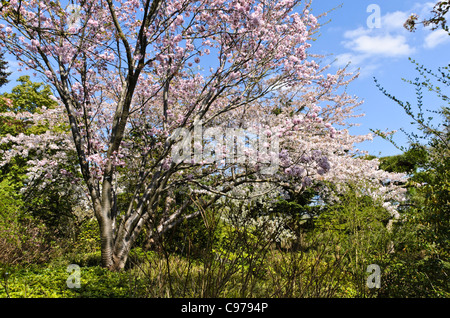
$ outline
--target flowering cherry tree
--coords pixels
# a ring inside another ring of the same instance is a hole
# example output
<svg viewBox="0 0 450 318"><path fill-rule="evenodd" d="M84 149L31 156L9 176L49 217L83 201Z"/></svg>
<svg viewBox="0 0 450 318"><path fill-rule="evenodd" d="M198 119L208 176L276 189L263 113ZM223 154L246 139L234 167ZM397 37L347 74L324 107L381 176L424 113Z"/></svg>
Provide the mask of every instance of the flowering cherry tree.
<svg viewBox="0 0 450 318"><path fill-rule="evenodd" d="M207 0L201 1L181 0L86 0L69 4L58 1L10 0L1 9L0 45L17 57L24 69L39 75L52 86L64 116L58 120L70 126L71 146L63 136L60 144L76 150L80 170L100 228L102 265L116 271L123 268L131 247L144 226L151 226L150 234L156 237L179 222L199 215L201 211L187 207L209 206L222 197L233 195L232 190L243 184L287 185L300 192L318 179L343 184L350 179L377 185L386 178L393 182L373 195L390 201L400 194L393 184L401 175L386 175L378 169L377 162L353 158L354 144L371 136L352 137L345 128L346 121L360 103L342 89L354 78L343 69L334 74L326 73L328 67L319 65L320 58L308 55L312 37L319 27L318 19L310 13L310 3L298 0ZM36 138L35 145L51 142L54 133L43 136L10 136L19 145L22 139ZM119 192L127 190L132 196L125 208L117 202ZM178 188L187 188L183 203L176 202L171 195ZM45 169L48 177L59 172L40 160L35 166ZM3 161L25 149L23 144L2 157ZM57 110L41 114L54 116Z"/></svg>

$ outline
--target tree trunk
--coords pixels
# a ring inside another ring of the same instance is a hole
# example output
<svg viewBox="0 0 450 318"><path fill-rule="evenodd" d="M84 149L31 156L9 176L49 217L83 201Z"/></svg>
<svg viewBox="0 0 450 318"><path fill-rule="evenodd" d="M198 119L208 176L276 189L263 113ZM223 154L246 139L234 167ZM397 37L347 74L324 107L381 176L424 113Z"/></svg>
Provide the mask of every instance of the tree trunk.
<svg viewBox="0 0 450 318"><path fill-rule="evenodd" d="M144 213L142 205L134 211L130 213L127 213L128 217L120 222L116 235L113 248L113 256L114 270L121 270L125 267L128 257L129 253L142 229L144 225L150 216L148 213Z"/></svg>
<svg viewBox="0 0 450 318"><path fill-rule="evenodd" d="M97 218L99 224L101 243L101 266L107 268L112 271L119 271L124 269L128 256L130 250L133 243L125 233L125 229L121 227L120 231L115 235L113 228L113 220L107 216L112 214L111 212L103 214L103 217Z"/></svg>
<svg viewBox="0 0 450 318"><path fill-rule="evenodd" d="M141 219L136 227L133 228L130 224L132 222L125 222L125 226L120 226L116 237L114 246L113 255L114 270L121 270L125 267L128 257L130 251L134 243L136 238L139 234L141 229L142 219Z"/></svg>
<svg viewBox="0 0 450 318"><path fill-rule="evenodd" d="M113 261L113 270L119 271L124 269L128 258L128 256L132 246L132 242L130 241L122 240L121 244L117 244L114 246Z"/></svg>
<svg viewBox="0 0 450 318"><path fill-rule="evenodd" d="M101 265L111 270L115 270L113 259L113 239L112 222L108 222L107 218L99 221L100 234L101 242Z"/></svg>

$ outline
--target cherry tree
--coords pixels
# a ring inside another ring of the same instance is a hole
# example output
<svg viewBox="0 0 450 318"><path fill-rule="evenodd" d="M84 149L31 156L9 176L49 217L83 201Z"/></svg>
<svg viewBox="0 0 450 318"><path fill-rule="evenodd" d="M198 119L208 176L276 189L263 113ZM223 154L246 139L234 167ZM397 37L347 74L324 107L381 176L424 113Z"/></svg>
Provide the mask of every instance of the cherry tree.
<svg viewBox="0 0 450 318"><path fill-rule="evenodd" d="M10 0L1 9L0 45L16 56L24 69L39 75L52 86L64 115L58 122L66 122L70 129L71 145L77 153L79 166L101 233L102 265L117 271L124 267L131 247L144 227L150 227L149 235L156 238L179 222L198 216L202 209L212 205L223 196L242 196L232 191L242 185L257 184L273 185L274 191L281 183L301 192L316 180L327 180L342 184L351 179L378 184L385 179L396 181L401 175L386 175L378 169L377 162L353 158L353 144L371 136L350 136L344 126L360 102L345 92L345 87L354 77L343 69L333 74L326 73L330 66L320 66L320 58L309 55L310 42L319 28L318 18L310 13L310 4L300 0L207 0L199 1L183 0L89 0L67 3L59 1ZM392 185L375 193L388 201L402 192ZM20 137L9 138L35 138L34 145L43 145L56 135ZM177 188L186 192L181 203L173 198ZM1 159L7 161L8 157L25 150L22 144ZM35 164L47 168L48 177L57 172L41 161ZM125 190L132 196L124 203L117 202Z"/></svg>

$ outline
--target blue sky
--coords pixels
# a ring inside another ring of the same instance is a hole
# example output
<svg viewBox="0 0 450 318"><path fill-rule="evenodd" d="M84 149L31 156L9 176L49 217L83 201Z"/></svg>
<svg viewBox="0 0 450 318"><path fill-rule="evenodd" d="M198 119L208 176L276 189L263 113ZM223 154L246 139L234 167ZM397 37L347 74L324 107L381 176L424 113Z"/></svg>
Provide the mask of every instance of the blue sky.
<svg viewBox="0 0 450 318"><path fill-rule="evenodd" d="M430 12L433 6L438 1L427 1L419 0L415 1L397 0L393 1L341 0L313 0L312 10L315 15L336 7L342 3L342 7L332 12L321 21L332 20L320 29L320 36L313 45L312 52L323 54L333 54L326 59L332 61L336 60L333 65L342 66L350 62L353 70L360 70L360 77L350 84L349 92L358 96L365 101L360 108L360 112L365 113L365 117L355 119L362 125L350 131L355 134L364 134L370 132L370 129L393 130L404 128L408 131L412 131L409 118L405 115L401 107L383 95L376 86L373 80L374 76L390 93L404 101L408 100L415 106L415 92L413 86L404 82L402 78L413 80L418 75L413 64L407 59L410 57L429 68L433 69L450 64L450 36L443 31L434 31L419 26L417 31L412 33L403 28L403 24L412 12L424 18L431 16ZM370 154L386 156L401 153L393 145L377 137L373 142L368 142L357 145L359 149L367 150ZM371 28L374 15L373 7L379 8L381 18L379 27ZM399 143L405 145L406 139L402 133L398 132L395 138ZM432 109L438 109L440 104L430 98L430 104L424 106Z"/></svg>
<svg viewBox="0 0 450 318"><path fill-rule="evenodd" d="M450 64L450 36L442 31L432 31L419 26L418 30L412 33L403 28L403 23L412 12L428 18L436 0L398 0L392 1L358 0L312 0L312 12L317 15L342 5L320 21L322 22L331 21L320 29L320 36L313 44L311 52L326 55L325 61L333 62L333 67L341 67L351 61L351 70L360 71L360 77L350 84L348 91L365 101L358 111L366 114L365 117L355 119L361 126L350 129L353 134L369 134L370 129L391 130L405 129L411 131L410 121L401 108L382 94L374 84L374 76L392 94L403 100L415 101L414 88L401 80L401 78L414 79L417 75L414 65L407 59L410 57L431 69ZM393 145L377 137L374 141L362 143L357 147L374 155L386 156L400 153ZM13 73L10 77L10 83L1 88L1 92L8 91L15 86L17 77L25 74L17 72L17 63L13 57L8 58L10 69ZM367 9L378 8L381 18L379 27L371 28L367 21L373 21L374 11ZM395 137L399 144L405 144L406 139L400 131ZM430 108L438 110L439 104L433 102ZM32 80L40 81L39 77Z"/></svg>

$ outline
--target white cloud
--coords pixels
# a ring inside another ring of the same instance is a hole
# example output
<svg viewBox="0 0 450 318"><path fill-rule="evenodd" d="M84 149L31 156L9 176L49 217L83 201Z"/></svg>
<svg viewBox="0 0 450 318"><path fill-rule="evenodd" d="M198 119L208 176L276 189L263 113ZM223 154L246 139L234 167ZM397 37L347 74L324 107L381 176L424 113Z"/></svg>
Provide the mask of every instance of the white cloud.
<svg viewBox="0 0 450 318"><path fill-rule="evenodd" d="M344 53L336 56L336 59L335 64L339 67L343 67L350 63L355 65L359 65L363 63L366 58L366 56L360 54Z"/></svg>
<svg viewBox="0 0 450 318"><path fill-rule="evenodd" d="M344 53L336 56L335 58L334 65L340 68L348 66L348 71L354 73L359 72L359 78L367 77L372 75L375 70L376 70L383 65L374 61L371 57L371 55L363 54Z"/></svg>
<svg viewBox="0 0 450 318"><path fill-rule="evenodd" d="M350 40L345 43L345 46L349 48L354 51L365 54L369 55L373 55L379 57L394 57L407 56L414 52L414 49L410 47L407 43L406 37L401 35L379 34L381 35L361 35Z"/></svg>
<svg viewBox="0 0 450 318"><path fill-rule="evenodd" d="M345 32L344 33L344 37L348 39L356 38L362 36L370 34L370 29L362 28L364 27L360 27L358 28L353 30L349 30Z"/></svg>
<svg viewBox="0 0 450 318"><path fill-rule="evenodd" d="M417 13L421 18L429 17L432 9L435 3L431 2L421 3L416 2L409 10L401 11L385 12L381 17L381 28L371 28L368 26L361 26L357 28L346 31L342 33L342 45L345 50L336 56L335 65L339 67L346 66L350 61L352 70L359 69L362 75L367 74L371 75L375 71L383 67L389 59L405 58L411 56L421 49L431 49L450 42L450 36L445 31L441 30L431 31L430 28L421 28L415 32L410 32L404 28L404 24L408 18L413 13Z"/></svg>
<svg viewBox="0 0 450 318"><path fill-rule="evenodd" d="M9 72L13 72L17 71L17 70L19 67L18 61L9 59L7 61L6 59L7 65L7 71Z"/></svg>
<svg viewBox="0 0 450 318"><path fill-rule="evenodd" d="M419 14L419 16L423 18L424 17L430 16L430 13L433 9L436 4L436 0L435 2L417 3L416 3L410 11L412 12L410 13L415 13Z"/></svg>
<svg viewBox="0 0 450 318"><path fill-rule="evenodd" d="M381 16L381 28L360 27L344 32L342 44L349 51L338 56L337 64L345 65L349 60L354 64L363 65L369 69L375 69L375 65L382 65L380 59L407 57L416 52L412 39L414 35L406 30L403 26L411 13L420 9L420 14L423 10L424 5L428 10L431 3L425 3L420 6L416 3L409 11L400 11L388 12ZM432 44L433 37L430 41Z"/></svg>
<svg viewBox="0 0 450 318"><path fill-rule="evenodd" d="M385 14L381 19L382 23L382 27L388 30L393 31L406 31L403 26L403 25L410 15L406 12L399 11L395 11L395 12Z"/></svg>
<svg viewBox="0 0 450 318"><path fill-rule="evenodd" d="M396 57L407 56L414 52L414 49L407 42L407 37L403 34L391 34L391 30L400 28L398 21L400 15L403 16L398 12L392 14L388 14L383 17L386 27L381 29L370 29L360 27L356 29L344 32L344 36L345 40L342 43L345 47L353 51L353 54L362 54L366 56L387 57ZM362 60L362 57L358 58L355 60Z"/></svg>
<svg viewBox="0 0 450 318"><path fill-rule="evenodd" d="M424 42L424 47L428 49L432 49L439 45L446 43L450 43L450 36L446 31L442 29L438 29L438 30L433 31L426 36Z"/></svg>

